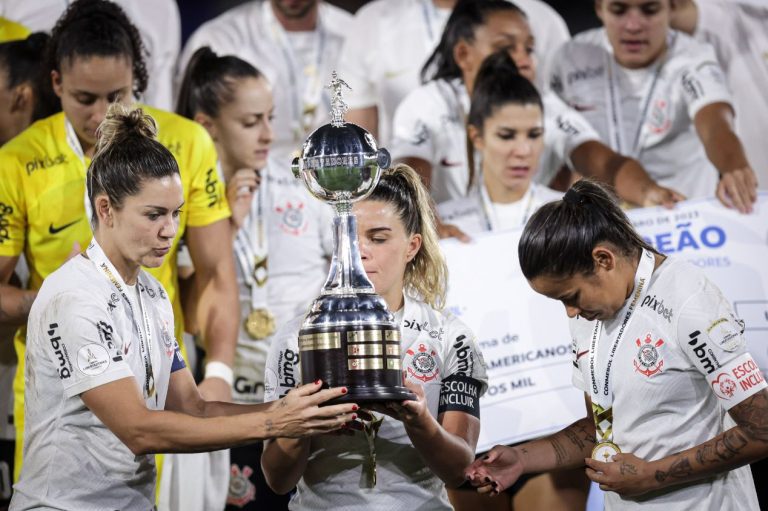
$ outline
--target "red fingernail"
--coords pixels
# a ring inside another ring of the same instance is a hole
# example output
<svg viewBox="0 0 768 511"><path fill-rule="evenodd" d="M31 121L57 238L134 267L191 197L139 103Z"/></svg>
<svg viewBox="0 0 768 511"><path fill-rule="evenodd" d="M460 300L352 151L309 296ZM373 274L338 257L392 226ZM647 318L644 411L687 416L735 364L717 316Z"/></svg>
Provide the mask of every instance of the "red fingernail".
<svg viewBox="0 0 768 511"><path fill-rule="evenodd" d="M321 384L321 381L323 380L319 379L314 382L316 386L317 385Z"/></svg>
<svg viewBox="0 0 768 511"><path fill-rule="evenodd" d="M357 414L353 414L352 416L352 420L358 419L357 418Z"/></svg>
<svg viewBox="0 0 768 511"><path fill-rule="evenodd" d="M346 387L345 387L341 389L342 394L346 394L348 391Z"/></svg>
<svg viewBox="0 0 768 511"><path fill-rule="evenodd" d="M352 411L356 411L360 408L356 405L353 405L352 407Z"/></svg>

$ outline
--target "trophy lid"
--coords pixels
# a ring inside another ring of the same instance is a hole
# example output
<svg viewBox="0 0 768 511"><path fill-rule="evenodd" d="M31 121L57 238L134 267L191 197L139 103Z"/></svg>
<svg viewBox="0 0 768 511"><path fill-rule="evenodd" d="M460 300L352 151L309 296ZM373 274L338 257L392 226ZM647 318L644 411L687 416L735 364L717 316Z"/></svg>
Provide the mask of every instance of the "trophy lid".
<svg viewBox="0 0 768 511"><path fill-rule="evenodd" d="M342 97L342 89L350 87L334 73L329 87L332 91L331 110L331 122L322 126L309 135L302 147L301 156L293 160L292 169L297 178L301 177L312 194L322 200L332 203L352 202L363 199L371 192L378 182L381 170L389 167L391 159L387 149L378 148L375 140L369 132L360 126L346 122L343 117L348 108Z"/></svg>

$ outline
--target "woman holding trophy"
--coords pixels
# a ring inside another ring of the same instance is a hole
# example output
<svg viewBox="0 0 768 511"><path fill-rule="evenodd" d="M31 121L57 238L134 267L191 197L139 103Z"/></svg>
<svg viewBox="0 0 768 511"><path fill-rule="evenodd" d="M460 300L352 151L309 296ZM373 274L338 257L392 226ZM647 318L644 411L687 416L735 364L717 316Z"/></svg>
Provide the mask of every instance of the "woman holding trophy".
<svg viewBox="0 0 768 511"><path fill-rule="evenodd" d="M401 334L402 368L406 385L417 397L411 401L379 403L370 408L381 413L360 414L367 420L348 423L346 435L326 435L310 441L279 438L266 444L261 464L270 486L278 493L285 493L298 486L289 507L296 510L359 506L370 510L400 508L406 503L416 510L452 510L444 486L455 487L464 483L462 464L472 462L479 431L479 399L487 387L486 367L473 335L461 321L442 309L446 286L446 266L438 246L435 225L427 191L414 170L402 164L383 173L378 185L368 197L353 206L352 211L357 217L359 248L365 273L394 316ZM265 399L270 402L290 390L298 363L298 334L302 319L297 319L278 332L271 346L266 368L267 386Z"/></svg>

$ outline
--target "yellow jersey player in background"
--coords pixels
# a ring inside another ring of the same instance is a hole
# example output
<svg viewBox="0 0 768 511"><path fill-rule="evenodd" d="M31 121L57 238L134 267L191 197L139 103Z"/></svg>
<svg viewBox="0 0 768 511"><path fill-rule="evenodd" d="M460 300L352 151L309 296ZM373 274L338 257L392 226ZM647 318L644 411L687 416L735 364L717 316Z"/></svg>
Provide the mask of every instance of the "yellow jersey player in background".
<svg viewBox="0 0 768 511"><path fill-rule="evenodd" d="M144 49L136 29L117 5L103 0L78 0L67 9L54 28L48 54L54 90L61 101L63 112L35 123L0 149L0 322L20 326L14 341L19 363L14 384L14 414L17 433L15 480L20 470L24 428L24 379L25 325L31 304L43 280L72 256L85 250L93 236L85 204L85 177L96 142L96 131L111 102L131 103L146 89L148 78L144 62ZM230 400L230 387L226 377L226 368L231 367L237 335L237 315L226 313L239 308L228 218L230 214L216 168L216 153L213 143L204 128L177 115L152 108L143 107L157 121L159 141L175 156L180 169L185 201L180 218L179 233L163 265L150 271L162 284L174 306L176 337L181 340L183 321L178 293L176 261L179 239L185 237L195 268L195 287L200 291L196 314L207 345L208 361L217 363L218 373L200 383L201 392L209 399ZM6 285L22 252L30 267L29 290L22 290ZM75 363L76 354L63 354L66 364ZM149 295L162 290L145 289Z"/></svg>

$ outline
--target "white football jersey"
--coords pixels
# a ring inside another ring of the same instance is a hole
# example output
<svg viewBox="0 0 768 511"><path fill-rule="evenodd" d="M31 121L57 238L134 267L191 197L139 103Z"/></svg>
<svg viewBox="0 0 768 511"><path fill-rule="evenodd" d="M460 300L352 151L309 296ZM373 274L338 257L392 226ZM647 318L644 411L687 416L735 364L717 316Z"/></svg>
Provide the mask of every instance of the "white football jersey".
<svg viewBox="0 0 768 511"><path fill-rule="evenodd" d="M372 511L389 511L393 509L452 510L443 483L426 465L412 444L401 422L385 417L376 438L377 484L371 487L365 474L364 465L369 458L369 448L365 436L357 430L353 436L320 435L311 438L310 455L305 472L289 505L290 510L345 509L364 509ZM395 316L401 327L402 369L409 381L423 386L430 412L435 418L443 405L440 398L446 394L442 383L453 378L472 383L472 396L463 396L474 401L474 406L479 406L479 398L487 388L486 366L473 334L461 321L448 312L434 310L429 306L406 295L403 308ZM271 347L267 363L265 402L274 401L301 382L300 358L298 334L303 318L297 318L278 333Z"/></svg>
<svg viewBox="0 0 768 511"><path fill-rule="evenodd" d="M606 143L619 153L638 159L648 172L659 184L676 190L691 198L714 196L718 178L718 172L707 157L694 125L695 114L703 107L716 102L731 102L722 71L710 46L699 43L684 34L671 31L668 38L670 46L666 56L650 67L632 70L623 68L616 63L604 29L594 29L582 33L561 47L552 69L551 87L566 103L580 112Z"/></svg>
<svg viewBox="0 0 768 511"><path fill-rule="evenodd" d="M613 390L613 440L623 452L633 454L647 461L660 459L708 441L735 424L726 411L767 386L761 372L747 351L743 334L744 326L718 288L709 281L701 270L681 259L669 257L653 273L647 290L626 327L611 364L610 385ZM606 510L663 510L676 509L759 510L749 466L743 467L716 476L635 497L625 497L613 492L605 492ZM604 388L605 372L612 346L624 316L603 323L603 333L598 343L594 384L589 361L595 323L579 318L570 320L574 362L573 384L590 396Z"/></svg>
<svg viewBox="0 0 768 511"><path fill-rule="evenodd" d="M80 396L84 392L120 379L132 378L150 410L164 410L171 372L185 367L174 333L173 311L164 289L155 278L141 270L136 286L125 286L135 306L138 302L136 292L141 294L141 306L149 319L150 335L144 332L143 320L133 317L132 308L92 260L80 255L71 259L45 280L30 312L27 335L25 390L26 417L23 467L19 482L14 486L13 509L47 508L88 510L119 509L151 509L154 505L156 473L154 455L136 455L86 407ZM143 341L148 339L155 393L150 397L145 390L150 372L146 370ZM143 337L139 335L138 324L142 324Z"/></svg>

